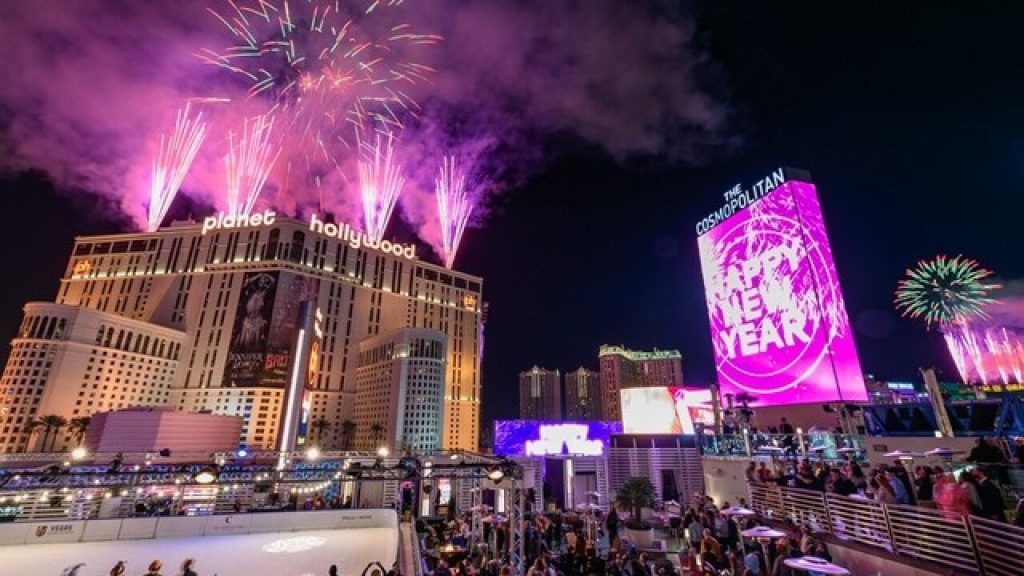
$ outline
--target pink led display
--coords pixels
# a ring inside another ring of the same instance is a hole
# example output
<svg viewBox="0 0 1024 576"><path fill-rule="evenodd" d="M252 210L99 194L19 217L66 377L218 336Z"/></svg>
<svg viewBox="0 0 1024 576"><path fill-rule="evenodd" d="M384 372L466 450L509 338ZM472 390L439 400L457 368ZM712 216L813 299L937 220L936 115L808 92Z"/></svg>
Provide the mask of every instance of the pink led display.
<svg viewBox="0 0 1024 576"><path fill-rule="evenodd" d="M781 171L750 191L732 190L725 198L740 209L727 209L731 215L714 222L698 239L718 377L722 393L745 393L756 396L755 405L768 405L867 400L866 390L814 184L795 180L782 181Z"/></svg>

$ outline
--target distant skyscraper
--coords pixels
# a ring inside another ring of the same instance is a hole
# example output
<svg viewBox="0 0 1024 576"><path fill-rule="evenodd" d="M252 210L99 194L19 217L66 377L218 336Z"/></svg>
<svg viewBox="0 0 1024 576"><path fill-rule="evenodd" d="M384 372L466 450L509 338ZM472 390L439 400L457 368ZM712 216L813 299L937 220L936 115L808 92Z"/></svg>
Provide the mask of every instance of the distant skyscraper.
<svg viewBox="0 0 1024 576"><path fill-rule="evenodd" d="M447 338L442 331L420 328L404 328L363 340L359 345L356 394L354 410L355 449L373 451L385 446L394 453L406 449L416 452L431 452L439 450L442 444L444 407L444 381Z"/></svg>
<svg viewBox="0 0 1024 576"><path fill-rule="evenodd" d="M567 420L601 420L602 414L601 391L599 373L581 367L576 370L565 374L564 379L565 400L566 404L565 415Z"/></svg>
<svg viewBox="0 0 1024 576"><path fill-rule="evenodd" d="M621 420L621 412L619 394L619 389L656 386L683 386L683 376L681 362L681 353L677 350L654 350L649 352L629 350L621 346L601 345L599 352L600 378L602 413L602 419L612 421Z"/></svg>
<svg viewBox="0 0 1024 576"><path fill-rule="evenodd" d="M556 420L562 420L561 397L561 380L559 370L552 371L535 366L530 370L520 373L519 379L520 387L520 418L525 419Z"/></svg>

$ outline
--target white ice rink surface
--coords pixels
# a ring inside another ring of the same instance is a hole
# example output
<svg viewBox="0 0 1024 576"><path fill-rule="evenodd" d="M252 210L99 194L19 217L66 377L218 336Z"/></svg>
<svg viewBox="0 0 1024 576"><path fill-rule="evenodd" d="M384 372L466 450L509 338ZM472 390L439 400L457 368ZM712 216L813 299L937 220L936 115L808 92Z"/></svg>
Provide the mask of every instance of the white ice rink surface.
<svg viewBox="0 0 1024 576"><path fill-rule="evenodd" d="M326 576L330 564L337 564L341 576L359 576L368 563L378 561L386 568L390 568L397 555L398 531L384 528L352 529L214 536L145 540L0 546L0 574L15 576L59 576L65 568L78 563L86 563L77 571L77 576L106 576L119 559L126 561L126 576L143 576L151 560L158 559L163 562L162 576L179 576L182 561L189 557L196 559L195 569L200 576Z"/></svg>

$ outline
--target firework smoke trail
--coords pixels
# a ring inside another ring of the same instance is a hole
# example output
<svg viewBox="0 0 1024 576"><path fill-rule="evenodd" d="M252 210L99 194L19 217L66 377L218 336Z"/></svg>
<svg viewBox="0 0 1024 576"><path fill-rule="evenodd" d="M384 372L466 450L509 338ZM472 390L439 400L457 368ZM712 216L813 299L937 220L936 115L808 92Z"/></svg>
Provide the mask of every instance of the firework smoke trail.
<svg viewBox="0 0 1024 576"><path fill-rule="evenodd" d="M959 255L951 259L941 254L931 261L921 260L916 268L906 270L907 277L899 282L895 300L896 309L901 310L903 316L923 318L928 326L958 324L972 319L985 317L983 306L995 301L987 294L1002 286L984 281L992 275L991 271L983 268L974 260Z"/></svg>
<svg viewBox="0 0 1024 576"><path fill-rule="evenodd" d="M460 169L454 156L443 158L439 174L436 180L436 192L441 232L444 264L448 270L452 268L466 226L473 211L473 204L466 187L466 176Z"/></svg>
<svg viewBox="0 0 1024 576"><path fill-rule="evenodd" d="M153 162L150 198L148 213L148 231L156 231L162 222L201 145L205 135L206 124L202 122L201 112L191 117L191 106L188 102L177 114L174 131L169 138L165 135L161 135L158 152Z"/></svg>
<svg viewBox="0 0 1024 576"><path fill-rule="evenodd" d="M377 133L374 145L360 141L360 146L364 152L363 157L359 162L359 185L363 207L365 232L373 242L378 242L382 239L394 208L405 182L405 178L401 175L401 167L394 162L394 138L390 133L382 135Z"/></svg>
<svg viewBox="0 0 1024 576"><path fill-rule="evenodd" d="M270 140L273 122L263 114L250 120L246 120L236 145L234 141L234 134L229 132L229 153L224 157L227 179L227 194L228 210L230 214L248 216L251 212L280 152L279 148L275 149Z"/></svg>

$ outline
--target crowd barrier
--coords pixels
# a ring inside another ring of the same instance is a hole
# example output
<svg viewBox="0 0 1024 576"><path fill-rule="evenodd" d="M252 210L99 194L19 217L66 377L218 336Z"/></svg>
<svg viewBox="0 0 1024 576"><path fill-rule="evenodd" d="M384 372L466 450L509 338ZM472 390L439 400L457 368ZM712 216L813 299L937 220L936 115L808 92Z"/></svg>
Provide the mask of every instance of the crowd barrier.
<svg viewBox="0 0 1024 576"><path fill-rule="evenodd" d="M829 533L839 540L856 542L888 551L898 556L937 563L957 573L964 571L987 576L1020 576L1024 560L1024 529L1005 523L918 506L889 505L859 497L849 497L764 483L748 483L750 507L767 518L790 519L798 524L810 525L816 532Z"/></svg>
<svg viewBox="0 0 1024 576"><path fill-rule="evenodd" d="M392 509L359 509L355 510L332 510L300 512L284 512L191 516L148 517L99 520L0 523L0 545L11 545L151 539L301 531L376 528L398 529L398 514Z"/></svg>

